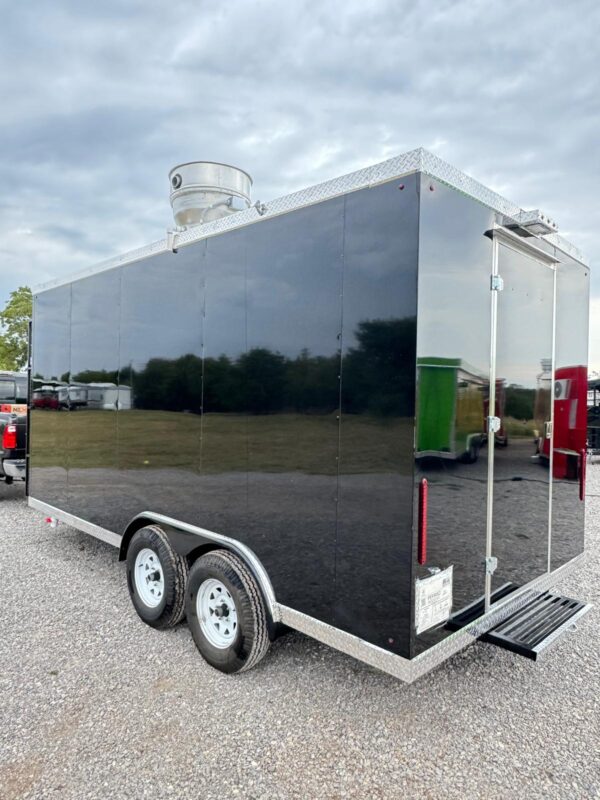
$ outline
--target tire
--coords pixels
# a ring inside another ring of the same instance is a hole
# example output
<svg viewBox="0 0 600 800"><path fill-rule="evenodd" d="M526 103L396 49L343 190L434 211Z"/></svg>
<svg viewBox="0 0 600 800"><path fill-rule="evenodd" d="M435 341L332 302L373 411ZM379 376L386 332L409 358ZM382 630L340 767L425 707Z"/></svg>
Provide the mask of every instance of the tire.
<svg viewBox="0 0 600 800"><path fill-rule="evenodd" d="M138 615L146 624L157 629L167 629L176 625L184 617L188 565L186 559L174 551L165 532L159 526L151 525L137 531L130 542L127 553L127 581L131 600ZM156 580L149 580L153 568Z"/></svg>
<svg viewBox="0 0 600 800"><path fill-rule="evenodd" d="M468 464L472 464L477 462L479 454L479 446L472 442L469 446L468 451L464 454L462 458L462 462Z"/></svg>
<svg viewBox="0 0 600 800"><path fill-rule="evenodd" d="M213 667L228 674L246 671L256 665L265 655L270 645L269 630L269 621L262 594L254 577L246 565L240 558L226 550L216 550L201 556L193 565L190 572L186 596L186 616L194 641L203 658Z"/></svg>

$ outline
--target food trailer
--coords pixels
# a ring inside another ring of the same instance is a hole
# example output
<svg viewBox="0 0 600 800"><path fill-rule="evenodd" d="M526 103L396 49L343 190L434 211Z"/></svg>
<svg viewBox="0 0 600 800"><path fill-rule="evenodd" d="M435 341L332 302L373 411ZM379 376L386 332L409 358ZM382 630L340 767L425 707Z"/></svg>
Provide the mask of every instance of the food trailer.
<svg viewBox="0 0 600 800"><path fill-rule="evenodd" d="M474 464L485 441L484 422L484 393L489 387L488 378L463 364L460 359L440 358L418 358L417 363L417 381L420 389L418 397L419 403L416 416L418 423L416 434L417 439L416 458L439 458L460 459Z"/></svg>
<svg viewBox="0 0 600 800"><path fill-rule="evenodd" d="M524 426L534 427L534 399L542 360L553 374L587 363L590 267L577 249L558 234L555 224L542 212L524 210L422 149L266 203L250 202L251 177L237 168L203 161L179 165L169 173L175 225L166 238L35 290L32 338L33 391L57 379L127 388L128 401L61 410L31 408L28 503L52 520L72 525L118 548L135 612L156 630L171 627L185 617L202 657L224 673L246 670L261 660L273 638L292 627L409 683L479 638L534 659L590 608L584 601L559 596L550 590L580 565L584 549L585 450L563 470L556 434L560 399L547 403L542 427L548 459L534 458L531 439L505 440L498 386L510 387L512 407ZM450 454L433 469L419 453L442 447ZM435 413L441 399L445 410L433 443Z"/></svg>

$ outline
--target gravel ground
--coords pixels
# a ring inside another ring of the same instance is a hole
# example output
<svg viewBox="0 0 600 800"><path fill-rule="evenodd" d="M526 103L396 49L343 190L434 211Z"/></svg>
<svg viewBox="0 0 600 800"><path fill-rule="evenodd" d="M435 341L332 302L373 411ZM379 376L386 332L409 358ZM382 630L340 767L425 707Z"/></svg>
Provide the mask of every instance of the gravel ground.
<svg viewBox="0 0 600 800"><path fill-rule="evenodd" d="M0 487L0 605L2 612L0 647L0 798L55 798L79 800L86 798L293 798L581 798L600 797L600 626L597 610L587 616L576 633L568 634L537 664L478 642L410 687L298 634L279 639L261 665L244 676L226 677L211 669L199 658L185 624L162 634L143 625L134 614L126 591L124 569L113 549L64 525L53 531L25 504L22 487ZM600 607L600 465L589 468L587 518L588 558L584 569L559 588Z"/></svg>

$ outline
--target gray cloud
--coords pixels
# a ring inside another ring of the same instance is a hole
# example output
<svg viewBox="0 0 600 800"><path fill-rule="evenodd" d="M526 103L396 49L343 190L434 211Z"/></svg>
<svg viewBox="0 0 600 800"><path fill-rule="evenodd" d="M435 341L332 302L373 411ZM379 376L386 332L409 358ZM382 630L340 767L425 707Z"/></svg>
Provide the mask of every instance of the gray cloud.
<svg viewBox="0 0 600 800"><path fill-rule="evenodd" d="M0 93L3 111L0 137L0 302L21 282L37 283L161 237L169 221L167 172L175 163L201 158L237 163L253 174L255 198L269 199L423 145L524 207L541 207L557 220L562 231L599 263L600 249L595 203L600 167L597 144L600 127L600 60L596 37L600 28L600 5L584 0L569 3L464 1L406 2L335 0L319 4L305 0L233 0L227 4L183 0L92 4L57 0L53 3L5 4L0 35ZM600 328L592 361L600 368ZM594 277L593 293L600 297L600 277Z"/></svg>

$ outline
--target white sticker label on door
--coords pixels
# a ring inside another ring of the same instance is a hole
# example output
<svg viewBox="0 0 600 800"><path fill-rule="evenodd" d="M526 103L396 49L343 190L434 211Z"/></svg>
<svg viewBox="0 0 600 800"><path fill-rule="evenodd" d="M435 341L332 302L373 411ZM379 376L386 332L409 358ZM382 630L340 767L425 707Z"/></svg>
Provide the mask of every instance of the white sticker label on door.
<svg viewBox="0 0 600 800"><path fill-rule="evenodd" d="M415 623L417 635L445 621L449 618L452 606L453 565L446 569L427 578L416 580L415 603Z"/></svg>

